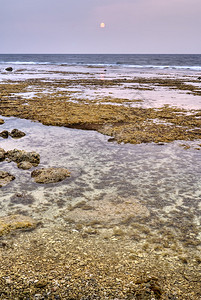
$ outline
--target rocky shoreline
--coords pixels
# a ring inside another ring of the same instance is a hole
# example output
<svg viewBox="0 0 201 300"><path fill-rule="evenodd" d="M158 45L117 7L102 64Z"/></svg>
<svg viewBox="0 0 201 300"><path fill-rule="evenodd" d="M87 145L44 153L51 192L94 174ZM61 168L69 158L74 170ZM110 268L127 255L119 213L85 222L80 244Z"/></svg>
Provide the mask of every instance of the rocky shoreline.
<svg viewBox="0 0 201 300"><path fill-rule="evenodd" d="M39 121L45 125L64 126L71 128L90 130L96 130L101 133L111 136L113 141L136 144L145 143L165 143L177 140L189 141L196 140L201 138L201 110L187 110L169 106L164 106L161 108L146 108L129 106L133 101L122 99L105 98L98 100L91 100L74 98L74 92L68 91L68 86L71 87L78 83L74 80L66 80L50 82L45 82L42 80L36 79L22 81L3 83L1 84L2 90L0 93L0 114L6 116L14 116ZM143 83L151 87L156 86L160 86L172 89L181 90L187 93L191 93L196 97L200 95L200 89L194 84L188 84L181 80L149 78L151 79L138 78L137 79L129 80L129 84ZM78 81L80 85L86 88L90 87L97 88L115 87L126 83L124 79L103 80L87 79ZM25 98L17 94L25 93L30 89L38 92L31 98ZM65 87L67 91L61 91ZM49 92L43 93L44 89Z"/></svg>
<svg viewBox="0 0 201 300"><path fill-rule="evenodd" d="M39 165L40 161L40 155L34 151L30 152L26 152L25 150L19 150L17 149L6 151L2 148L0 148L0 162L5 160L9 163L14 161L19 169L28 170ZM70 176L70 172L64 168L57 168L48 168L36 169L31 172L31 177L34 178L35 182L40 183L46 183L57 182L61 181ZM7 185L10 182L16 178L7 172L0 171L0 187ZM16 137L20 138L26 135L25 133L18 130L19 129L15 129L10 132L14 132ZM2 125L4 122L2 119Z"/></svg>
<svg viewBox="0 0 201 300"><path fill-rule="evenodd" d="M53 230L54 232L43 231L36 229L32 232L22 232L9 239L0 241L1 260L0 277L0 299L70 299L75 300L82 299L139 299L143 300L160 299L198 300L200 297L200 279L199 274L200 266L200 262L190 256L183 256L181 253L179 257L167 252L165 256L151 250L146 252L139 245L135 247L127 240L117 237L110 240L103 240L96 236L82 237L78 232L62 231Z"/></svg>
<svg viewBox="0 0 201 300"><path fill-rule="evenodd" d="M106 195L101 201L91 199L87 202L79 201L75 204L63 209L64 221L60 226L49 226L28 216L18 214L0 217L0 299L69 299L73 300L108 299L118 300L127 299L149 300L153 299L192 300L200 300L200 276L201 259L196 247L201 244L198 240L190 236L183 237L192 226L189 212L186 228L181 227L181 234L180 239L176 239L176 233L168 227L154 224L154 216L146 206L140 203L133 197L115 197ZM38 121L46 125L66 126L72 128L95 130L109 136L111 141L137 144L154 142L160 145L177 140L188 141L195 140L197 144L194 149L200 150L201 128L201 110L185 110L167 106L156 109L151 108L147 109L125 106L123 99L113 99L115 103L119 102L121 106L106 104L107 99L91 102L86 100L74 101L69 97L74 93L63 94L58 89L69 84L77 84L73 80L51 83L40 80L27 80L22 82L9 82L1 84L3 89L0 94L0 114L6 116L14 116ZM32 169L30 173L30 180L34 180L38 185L55 183L70 177L70 172L65 168L38 168L40 157L39 153L15 149L7 151L0 148L0 161L12 161L16 163L20 171ZM143 84L158 85L189 92L196 96L200 93L198 89L181 81L144 79L139 79ZM85 87L90 85L98 87L103 85L114 86L121 84L125 79L104 81L92 80L83 80L79 83ZM28 196L21 194L14 194L12 199L13 203L23 202L30 203ZM31 98L26 99L19 94L30 89L38 89L38 94ZM1 170L0 175L0 185L4 185L5 179L14 180L13 175ZM157 231L153 233L149 227L141 224L142 218L146 224L153 223L153 228L158 226ZM56 88L48 95L40 91L51 87ZM12 136L12 132L2 133L1 138ZM134 84L137 80L131 80L129 84ZM175 218L179 220L179 216L175 212ZM0 119L0 125L5 122ZM186 144L180 144L187 148Z"/></svg>

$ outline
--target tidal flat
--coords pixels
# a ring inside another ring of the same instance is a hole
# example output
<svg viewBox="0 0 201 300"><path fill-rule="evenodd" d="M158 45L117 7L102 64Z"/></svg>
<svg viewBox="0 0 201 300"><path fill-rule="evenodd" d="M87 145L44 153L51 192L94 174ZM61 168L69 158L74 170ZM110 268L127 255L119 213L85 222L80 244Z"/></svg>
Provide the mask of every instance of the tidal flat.
<svg viewBox="0 0 201 300"><path fill-rule="evenodd" d="M64 68L45 71L42 66L38 75L31 66L28 70L17 69L8 77L7 72L0 83L0 108L1 120L0 131L17 129L23 131L26 135L20 138L0 137L1 147L5 151L16 149L37 152L40 156L40 164L27 170L19 169L15 162L4 159L0 162L2 171L8 172L16 178L0 189L0 299L177 299L200 299L201 249L200 219L201 179L200 169L201 163L201 99L201 83L197 78L199 74L193 72L188 76L183 72L152 72L120 73L116 71L88 67L81 71ZM67 168L71 176L57 183L40 184L34 181L30 173L39 168L52 168L50 167Z"/></svg>

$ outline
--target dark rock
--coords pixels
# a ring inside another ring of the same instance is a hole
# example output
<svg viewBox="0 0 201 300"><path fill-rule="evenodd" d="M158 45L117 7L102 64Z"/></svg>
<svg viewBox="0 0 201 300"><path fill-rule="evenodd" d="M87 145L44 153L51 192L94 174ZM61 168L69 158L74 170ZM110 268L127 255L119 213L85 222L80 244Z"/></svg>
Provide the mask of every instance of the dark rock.
<svg viewBox="0 0 201 300"><path fill-rule="evenodd" d="M0 136L3 138L8 138L9 134L10 133L6 130L5 130L1 132L0 131Z"/></svg>
<svg viewBox="0 0 201 300"><path fill-rule="evenodd" d="M70 172L67 169L63 168L44 168L35 170L31 173L31 177L33 177L36 183L53 183L61 181L70 176Z"/></svg>
<svg viewBox="0 0 201 300"><path fill-rule="evenodd" d="M115 140L115 138L110 138L109 137L108 142L114 142Z"/></svg>
<svg viewBox="0 0 201 300"><path fill-rule="evenodd" d="M3 186L7 185L9 183L13 180L15 179L15 177L7 172L3 171L0 171L0 188Z"/></svg>
<svg viewBox="0 0 201 300"><path fill-rule="evenodd" d="M26 135L25 133L17 129L13 129L10 133L10 136L13 138L20 138Z"/></svg>
<svg viewBox="0 0 201 300"><path fill-rule="evenodd" d="M5 158L5 153L6 153L4 149L2 148L0 148L0 161L3 161Z"/></svg>
<svg viewBox="0 0 201 300"><path fill-rule="evenodd" d="M199 80L201 80L201 77L196 78Z"/></svg>
<svg viewBox="0 0 201 300"><path fill-rule="evenodd" d="M2 119L0 119L0 125L4 124L4 120Z"/></svg>
<svg viewBox="0 0 201 300"><path fill-rule="evenodd" d="M7 67L5 70L10 72L14 70L13 69L12 67Z"/></svg>
<svg viewBox="0 0 201 300"><path fill-rule="evenodd" d="M40 162L40 155L38 153L34 152L27 152L23 150L19 150L15 149L6 152L6 157L11 161L13 161L19 164L19 163L24 162L30 162L33 166L37 166Z"/></svg>

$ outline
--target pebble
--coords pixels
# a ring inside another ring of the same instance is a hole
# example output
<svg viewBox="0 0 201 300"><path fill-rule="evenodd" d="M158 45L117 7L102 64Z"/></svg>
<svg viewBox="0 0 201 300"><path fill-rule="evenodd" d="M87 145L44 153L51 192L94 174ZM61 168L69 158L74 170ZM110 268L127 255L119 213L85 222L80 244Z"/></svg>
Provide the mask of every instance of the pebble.
<svg viewBox="0 0 201 300"><path fill-rule="evenodd" d="M42 288L46 286L47 285L47 281L45 280L41 280L35 283L35 287L40 288Z"/></svg>

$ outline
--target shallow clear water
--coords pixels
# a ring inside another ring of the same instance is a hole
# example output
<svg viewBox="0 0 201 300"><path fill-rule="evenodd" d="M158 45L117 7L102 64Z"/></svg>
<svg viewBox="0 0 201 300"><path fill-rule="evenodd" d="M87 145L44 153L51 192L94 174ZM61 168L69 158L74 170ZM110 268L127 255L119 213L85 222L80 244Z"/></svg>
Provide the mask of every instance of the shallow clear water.
<svg viewBox="0 0 201 300"><path fill-rule="evenodd" d="M156 219L163 220L175 228L186 222L186 218L196 225L200 225L201 209L200 205L201 195L201 160L200 151L193 149L185 150L177 145L181 142L172 143L164 145L146 144L137 145L108 143L108 137L93 131L85 131L61 127L45 126L39 123L13 118L4 118L5 124L0 126L0 130L17 128L25 132L26 136L20 139L1 139L1 147L6 150L19 149L29 151L35 151L41 155L41 161L38 167L66 167L71 173L71 177L60 183L42 185L34 183L30 174L33 169L25 171L17 168L14 162L9 163L5 161L0 163L1 169L11 173L17 178L8 185L0 189L0 211L1 215L20 212L30 215L44 222L48 227L50 223L62 223L65 218L69 205L74 205L80 201L103 200L108 194L114 198L120 197L125 198L133 197L149 210L150 214L149 220L141 221L142 223L151 222ZM15 197L20 193L25 195L25 201L23 197ZM180 220L178 225L178 215Z"/></svg>
<svg viewBox="0 0 201 300"><path fill-rule="evenodd" d="M200 150L196 150L201 141L184 143L194 146L187 150L179 146L184 141L179 141L163 145L147 144L134 145L109 143L108 137L93 131L78 130L61 127L45 126L39 123L15 118L1 117L5 120L5 124L0 126L0 130L10 130L17 128L25 132L26 136L20 139L0 139L0 146L6 150L17 149L29 151L35 151L41 155L41 161L38 167L66 167L71 173L71 177L59 183L43 185L34 183L31 177L31 170L19 170L14 162L9 163L5 161L0 163L1 169L9 172L17 178L8 185L0 189L0 215L19 213L30 215L39 220L47 227L65 225L69 218L76 218L76 214L80 214L80 221L86 214L86 210L76 209L70 214L71 208L80 203L104 203L106 212L111 208L109 199L134 199L150 213L148 217L133 216L135 225L142 224L150 227L151 231L157 230L156 235L157 237L161 228L171 229L181 242L187 235L194 239L201 239L198 228L201 220L201 161ZM133 68L120 65L110 65L105 72L105 67L82 65L59 65L53 64L29 65L17 63L12 65L15 70L10 73L5 71L6 64L1 65L0 81L12 80L16 81L37 78L50 82L50 88L45 90L39 86L39 92L44 93L54 92L51 83L57 80L85 79L94 78L103 80L107 79L124 78L131 79L135 77L153 77L183 79L190 82L200 76L200 71L174 69ZM150 90L138 89L128 84L125 79L125 84L106 87L93 85L73 85L69 84L62 91L66 92L71 101L78 99L102 99L106 97L119 98L131 100L141 100L141 102L129 102L124 105L146 107L160 107L166 104L191 109L201 109L201 97L189 94L184 91L168 89L169 88L149 85ZM117 223L121 226L130 226L128 209L124 207L127 220L123 225L120 221L120 216L116 216ZM27 93L18 95L25 98L33 97L35 92L30 83L30 87ZM114 226L108 220L106 226ZM77 91L70 95L68 91Z"/></svg>

